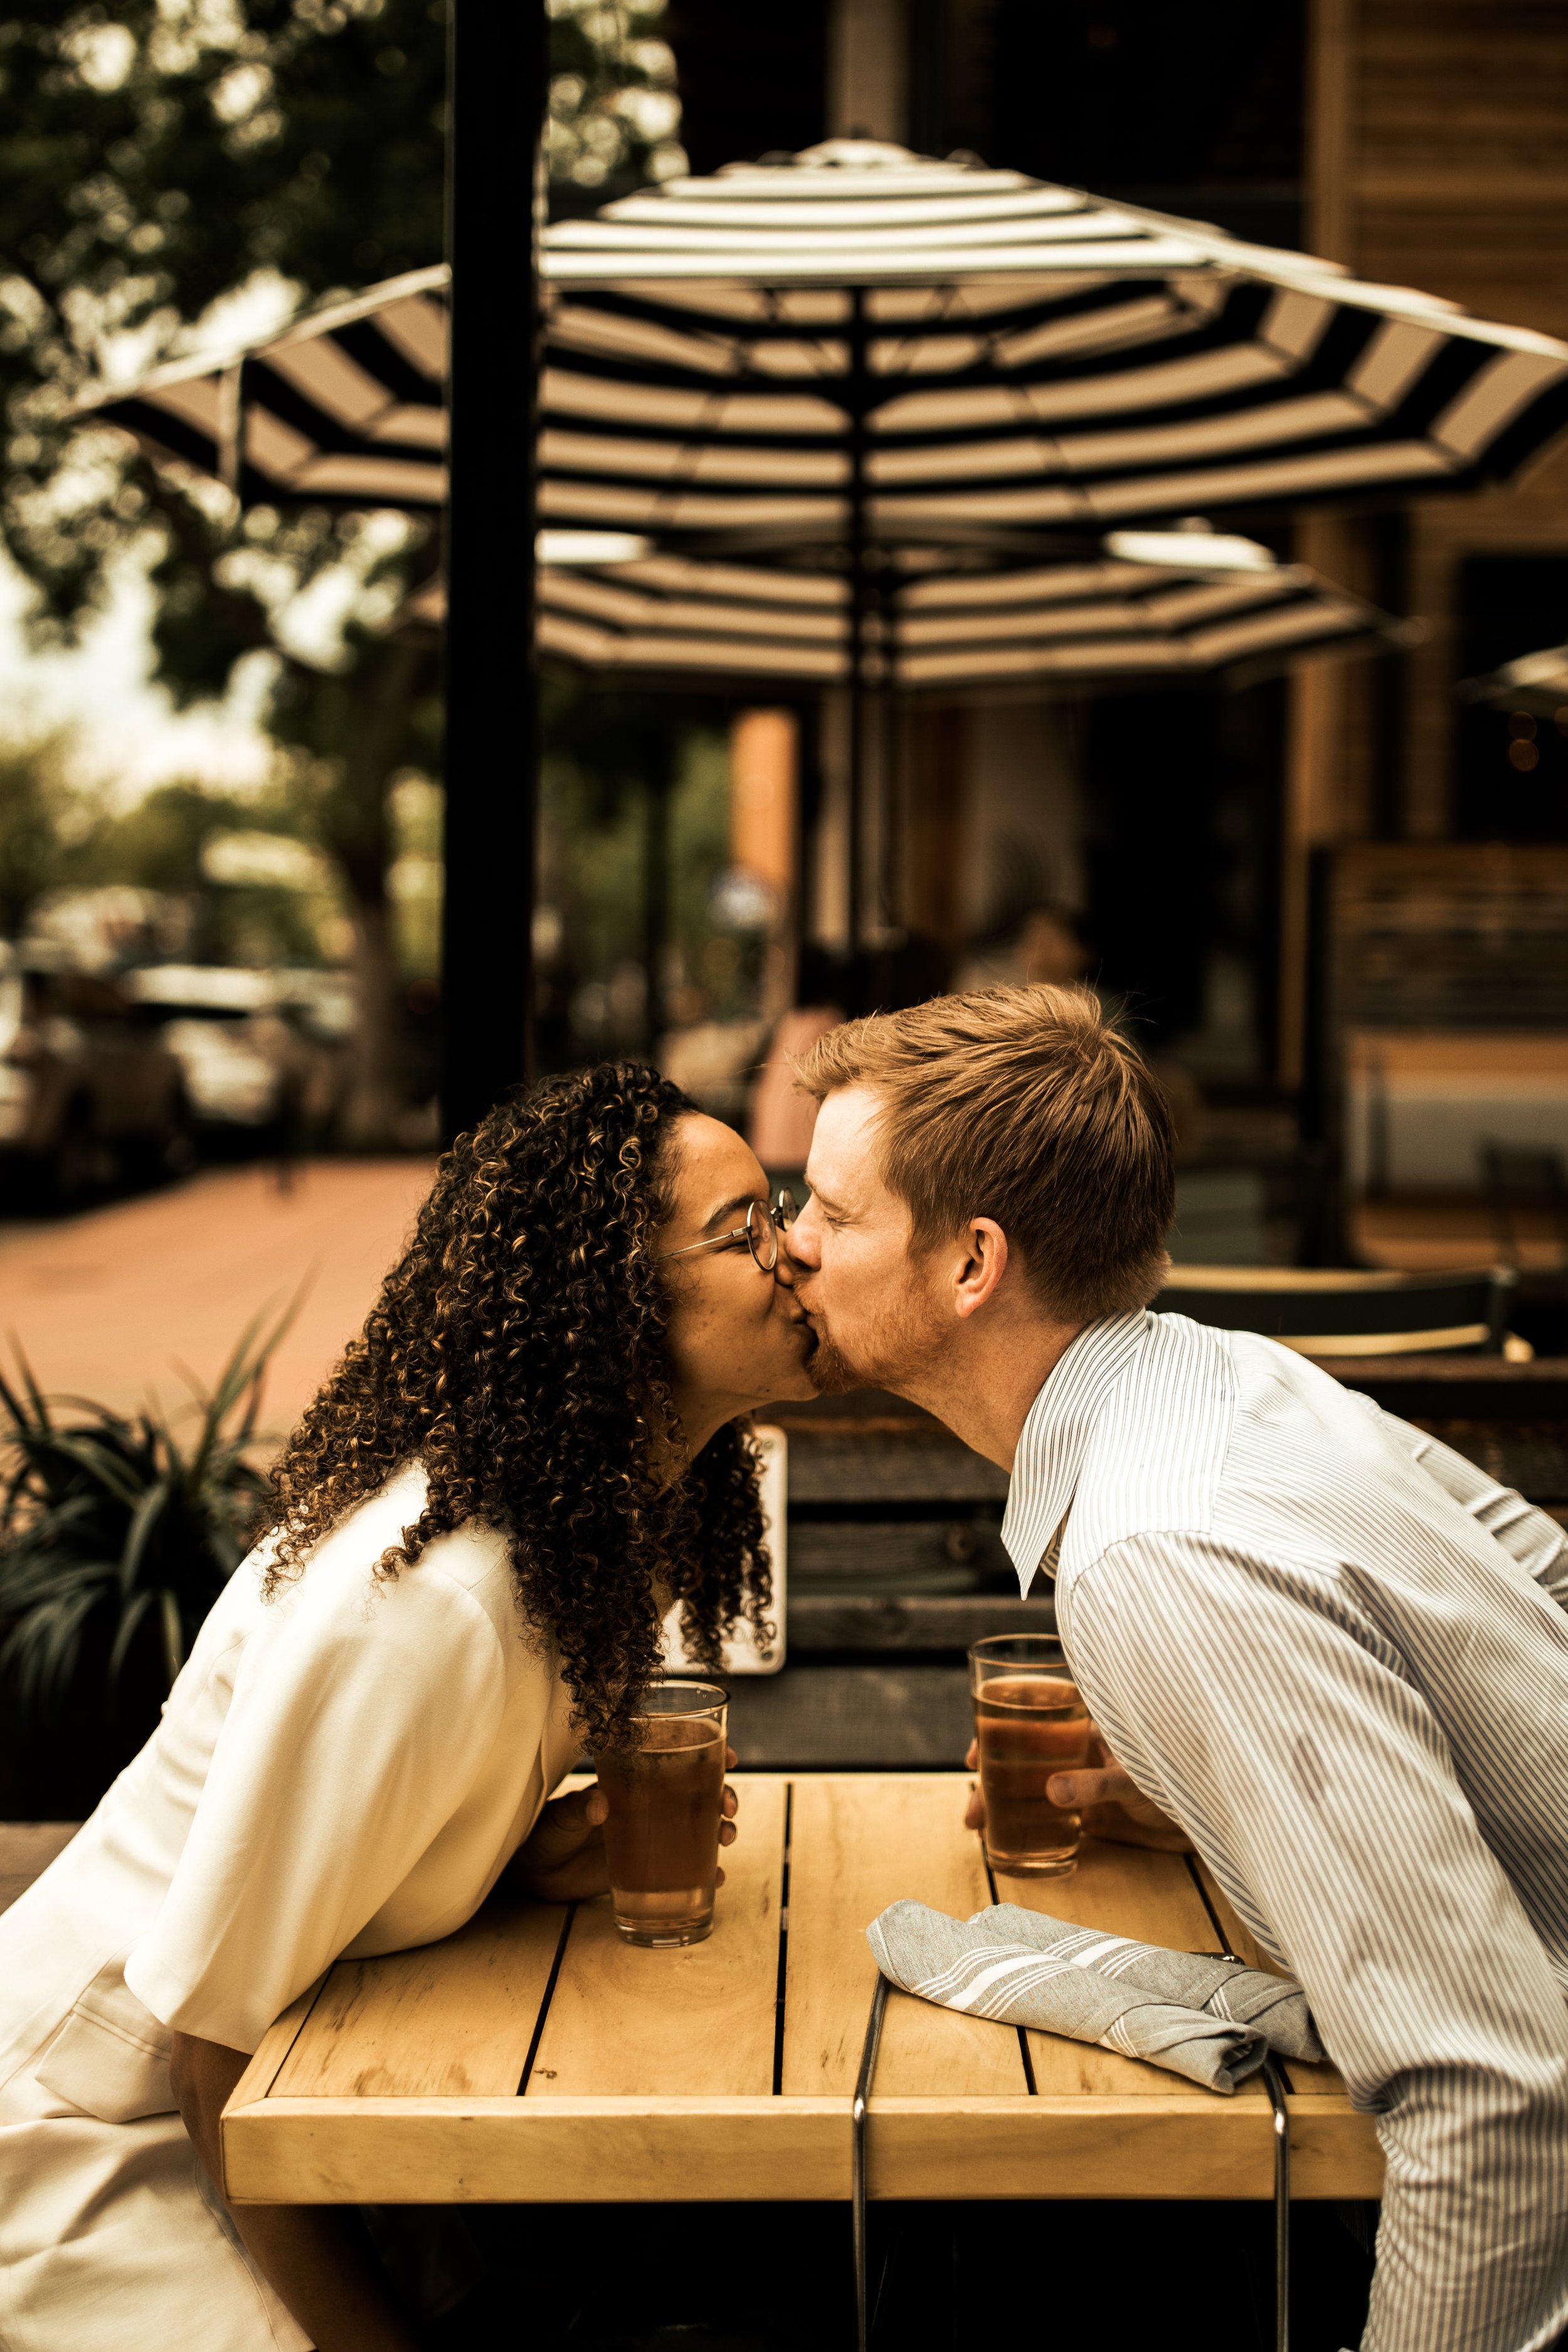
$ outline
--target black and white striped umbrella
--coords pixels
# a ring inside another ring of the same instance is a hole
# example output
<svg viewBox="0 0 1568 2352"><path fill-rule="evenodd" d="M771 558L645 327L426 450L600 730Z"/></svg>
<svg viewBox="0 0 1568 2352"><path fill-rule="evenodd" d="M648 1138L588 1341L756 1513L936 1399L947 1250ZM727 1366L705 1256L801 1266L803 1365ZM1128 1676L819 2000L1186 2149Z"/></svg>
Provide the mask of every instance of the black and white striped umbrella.
<svg viewBox="0 0 1568 2352"><path fill-rule="evenodd" d="M1357 282L1334 266L983 166L932 163L868 142L837 142L783 164L742 165L641 193L548 232L540 511L547 524L634 530L671 545L805 541L895 544L1108 527L1129 519L1473 487L1511 478L1568 423L1568 347L1541 334L1483 322L1433 297ZM433 509L445 499L446 270L438 266L374 288L243 351L174 362L99 405L160 453L220 475L246 498Z"/></svg>
<svg viewBox="0 0 1568 2352"><path fill-rule="evenodd" d="M432 512L441 509L447 496L445 391L448 352L447 268L444 264L384 282L355 298L306 313L285 329L239 349L171 362L123 391L95 390L79 405L128 428L153 457L219 478L248 505L274 502Z"/></svg>
<svg viewBox="0 0 1568 2352"><path fill-rule="evenodd" d="M1315 655L1386 650L1402 638L1395 623L1300 566L1204 572L1111 559L967 571L933 553L923 562L910 550L898 575L884 584L865 635L865 683L898 692L1056 686L1064 689L1210 678L1222 672L1262 675ZM828 687L849 682L852 638L851 584L842 571L723 562L655 552L616 564L542 563L537 578L539 650L576 666L637 677ZM438 590L424 600L426 617L438 611Z"/></svg>
<svg viewBox="0 0 1568 2352"><path fill-rule="evenodd" d="M1568 644L1530 653L1486 675L1460 682L1459 694L1465 701L1563 719L1568 719Z"/></svg>
<svg viewBox="0 0 1568 2352"><path fill-rule="evenodd" d="M1107 525L1123 520L1396 491L1411 496L1510 478L1568 423L1568 346L1542 335L1478 320L1436 297L1358 282L1336 266L978 164L929 162L896 148L840 140L777 164L744 164L642 192L549 232L542 259L549 318L540 512L547 521L674 535L733 532L882 541Z"/></svg>

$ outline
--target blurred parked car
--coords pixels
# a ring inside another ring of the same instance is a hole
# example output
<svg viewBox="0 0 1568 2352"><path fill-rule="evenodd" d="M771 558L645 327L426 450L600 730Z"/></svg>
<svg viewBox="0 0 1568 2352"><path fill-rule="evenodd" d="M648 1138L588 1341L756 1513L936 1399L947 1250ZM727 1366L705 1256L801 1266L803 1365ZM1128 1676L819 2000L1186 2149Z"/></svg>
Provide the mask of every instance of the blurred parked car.
<svg viewBox="0 0 1568 2352"><path fill-rule="evenodd" d="M126 975L125 989L180 1065L192 1116L208 1141L287 1150L306 1135L329 1129L341 1094L343 1049L331 975L230 967L171 964L146 968Z"/></svg>
<svg viewBox="0 0 1568 2352"><path fill-rule="evenodd" d="M41 1201L71 1207L116 1181L148 1181L183 1171L191 1163L190 1115L182 1067L176 1056L140 1022L121 988L110 978L69 969L47 946L16 949L0 940L0 1171Z"/></svg>

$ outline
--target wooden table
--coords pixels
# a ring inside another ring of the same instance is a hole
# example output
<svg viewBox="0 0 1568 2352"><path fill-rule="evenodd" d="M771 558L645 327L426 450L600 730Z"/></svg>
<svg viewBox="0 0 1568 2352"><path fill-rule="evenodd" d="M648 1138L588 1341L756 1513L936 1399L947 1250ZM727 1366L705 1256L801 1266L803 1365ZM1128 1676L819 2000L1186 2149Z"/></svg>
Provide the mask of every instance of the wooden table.
<svg viewBox="0 0 1568 2352"><path fill-rule="evenodd" d="M272 2028L227 2105L222 2128L226 2192L238 2202L613 2201L850 2199L853 2094L877 1973L862 1930L888 1902L911 1895L963 1916L992 1899L978 1841L961 1827L968 1778L963 1774L741 1775L741 1826L710 1940L681 1953L637 1951L616 1938L606 1900L573 1907L494 1902L445 1943L371 1961L340 1962ZM872 2199L1085 2198L1268 2199L1274 2183L1273 2117L1260 2085L1226 2098L1102 2049L951 2013L895 1991L889 2000L868 2122L868 2190ZM1203 1867L1184 1858L1091 1843L1070 1878L1000 1883L1002 1899L1155 1942L1259 1958ZM1292 2193L1318 2199L1378 2196L1383 2165L1370 2118L1354 2114L1333 2070L1289 2064Z"/></svg>

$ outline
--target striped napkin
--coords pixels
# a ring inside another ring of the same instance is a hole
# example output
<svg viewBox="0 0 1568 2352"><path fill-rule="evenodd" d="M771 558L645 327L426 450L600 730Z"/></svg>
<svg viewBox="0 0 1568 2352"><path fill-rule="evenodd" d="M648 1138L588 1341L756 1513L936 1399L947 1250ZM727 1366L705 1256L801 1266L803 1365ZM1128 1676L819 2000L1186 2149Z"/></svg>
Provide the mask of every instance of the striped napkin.
<svg viewBox="0 0 1568 2352"><path fill-rule="evenodd" d="M993 1906L965 1922L907 1899L889 1906L866 1931L879 1969L895 1985L937 2004L1015 2025L1043 2029L1151 2062L1226 2095L1262 2063L1271 2046L1288 2054L1313 2059L1322 2056L1300 1986L1240 1965L1131 1942L1010 1906Z"/></svg>
<svg viewBox="0 0 1568 2352"><path fill-rule="evenodd" d="M1259 2031L1273 2052L1310 2063L1325 2058L1302 1989L1295 1979L1250 1968L1243 1963L1145 1944L1078 1927L1010 1904L976 1915L1000 1935L1113 1979L1131 1980L1141 1990L1184 2007Z"/></svg>

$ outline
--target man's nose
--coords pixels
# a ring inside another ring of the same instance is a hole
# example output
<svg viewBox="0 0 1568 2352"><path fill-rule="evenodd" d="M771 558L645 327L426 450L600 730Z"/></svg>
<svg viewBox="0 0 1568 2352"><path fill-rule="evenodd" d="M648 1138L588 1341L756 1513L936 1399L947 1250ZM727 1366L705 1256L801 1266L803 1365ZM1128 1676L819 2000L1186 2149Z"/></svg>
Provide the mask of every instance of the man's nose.
<svg viewBox="0 0 1568 2352"><path fill-rule="evenodd" d="M820 1257L813 1204L809 1202L784 1233L780 1259L781 1268L789 1259L792 1275L816 1270Z"/></svg>

